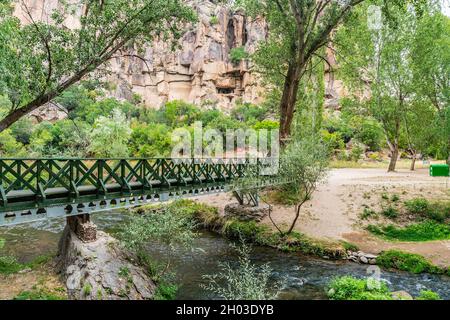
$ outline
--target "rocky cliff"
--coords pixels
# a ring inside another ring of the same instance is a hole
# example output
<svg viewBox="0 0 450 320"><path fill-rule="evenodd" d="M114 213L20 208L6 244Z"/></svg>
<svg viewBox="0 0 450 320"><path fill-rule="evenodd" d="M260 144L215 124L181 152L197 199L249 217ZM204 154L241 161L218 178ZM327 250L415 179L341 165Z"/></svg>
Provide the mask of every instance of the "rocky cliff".
<svg viewBox="0 0 450 320"><path fill-rule="evenodd" d="M198 13L198 22L194 25L186 27L186 32L179 41L179 49L172 51L169 42L157 41L148 45L139 56L132 50L126 53L119 54L111 61L110 68L112 72L108 79L113 84L111 94L119 99L131 100L135 93L142 97L142 102L148 107L158 107L168 101L177 99L187 101L202 107L217 106L223 109L231 109L238 100L258 104L263 100L263 88L259 85L257 75L251 71L251 62L244 60L238 63L231 63L230 52L236 48L244 48L247 53L254 53L259 41L264 41L268 33L267 26L263 19L252 19L245 16L243 12L234 10L214 0L187 0L186 2ZM59 0L25 0L35 18L44 20L48 18L48 13L58 6ZM326 106L338 108L338 99L342 91L342 85L326 72ZM79 22L75 19L71 19L66 22L75 27ZM24 20L23 14L18 6L15 13Z"/></svg>
<svg viewBox="0 0 450 320"><path fill-rule="evenodd" d="M216 4L217 1L198 0L189 2L198 14L198 22L193 26L189 27L179 42L180 49L171 52L168 42L155 42L145 50L144 60L132 56L116 58L111 65L114 75L112 81L117 85L114 94L119 98L130 98L133 92L139 94L147 106L159 106L167 101L178 99L201 105L217 105L222 108L230 108L239 98L243 101L257 103L261 101L261 89L258 85L255 77L250 70L249 62L231 63L230 58L230 51L234 48L244 48L249 53L254 52L258 42L265 39L267 33L266 25L262 19L252 20L239 11L235 12L223 5Z"/></svg>

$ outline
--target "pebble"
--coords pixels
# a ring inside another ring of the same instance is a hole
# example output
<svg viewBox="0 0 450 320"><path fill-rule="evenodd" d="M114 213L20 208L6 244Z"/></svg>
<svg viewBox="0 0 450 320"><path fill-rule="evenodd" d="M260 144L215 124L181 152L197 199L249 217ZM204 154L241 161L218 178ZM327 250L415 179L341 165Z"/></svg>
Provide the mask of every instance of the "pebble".
<svg viewBox="0 0 450 320"><path fill-rule="evenodd" d="M362 256L361 255L360 260L362 263L366 264L370 261L364 256Z"/></svg>

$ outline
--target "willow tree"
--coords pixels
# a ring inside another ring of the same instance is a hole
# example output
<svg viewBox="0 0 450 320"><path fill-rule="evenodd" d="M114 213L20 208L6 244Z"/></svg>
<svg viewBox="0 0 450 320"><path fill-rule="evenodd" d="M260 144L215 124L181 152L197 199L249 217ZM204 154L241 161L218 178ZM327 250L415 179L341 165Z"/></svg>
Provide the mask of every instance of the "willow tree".
<svg viewBox="0 0 450 320"><path fill-rule="evenodd" d="M289 138L291 134L291 127L296 109L296 103L299 97L299 89L305 76L314 66L313 59L327 60L322 50L329 44L330 37L333 31L350 12L353 8L365 0L344 0L340 1L320 0L242 0L237 2L244 7L251 16L263 16L267 22L269 31L269 36L266 42L260 44L257 54L261 54L257 62L265 74L275 73L282 76L282 92L279 104L280 122L280 141L283 145Z"/></svg>
<svg viewBox="0 0 450 320"><path fill-rule="evenodd" d="M0 131L4 130L25 115L49 102L75 83L97 70L122 50L132 47L141 47L143 43L159 38L175 39L179 35L179 31L185 23L194 19L194 12L184 5L182 0L113 0L109 1L81 0L59 2L57 7L49 12L45 12L45 19L34 13L27 0L14 1L8 0L0 0L0 95L6 96L11 102L11 106L4 117L0 121ZM22 12L22 22L13 12Z"/></svg>

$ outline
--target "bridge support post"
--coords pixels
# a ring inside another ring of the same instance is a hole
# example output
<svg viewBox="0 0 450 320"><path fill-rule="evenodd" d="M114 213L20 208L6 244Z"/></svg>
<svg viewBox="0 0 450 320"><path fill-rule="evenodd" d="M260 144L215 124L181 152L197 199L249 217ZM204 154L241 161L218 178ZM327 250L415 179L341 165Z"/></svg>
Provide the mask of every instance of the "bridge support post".
<svg viewBox="0 0 450 320"><path fill-rule="evenodd" d="M67 217L67 225L81 241L86 242L92 242L96 241L97 237L97 226L90 221L90 215L86 214L82 214L80 215Z"/></svg>

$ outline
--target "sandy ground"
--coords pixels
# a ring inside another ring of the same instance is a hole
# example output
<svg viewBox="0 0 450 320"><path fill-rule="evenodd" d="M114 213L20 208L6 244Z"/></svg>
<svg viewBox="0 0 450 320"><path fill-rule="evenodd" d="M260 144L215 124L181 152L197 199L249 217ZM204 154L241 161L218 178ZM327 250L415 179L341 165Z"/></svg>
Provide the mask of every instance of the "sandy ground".
<svg viewBox="0 0 450 320"><path fill-rule="evenodd" d="M384 192L390 196L396 194L403 201L416 197L424 197L430 199L450 199L450 179L430 177L427 169L421 169L414 172L407 170L400 170L395 173L388 173L383 169L334 169L329 174L327 181L321 185L315 193L312 200L306 204L302 210L301 216L296 226L297 230L311 237L333 241L344 240L356 244L361 250L375 254L388 249L398 249L423 255L435 263L441 265L450 265L450 241L438 241L419 243L395 242L388 242L375 237L364 230L358 217L366 206L379 211L382 200L381 196ZM292 219L294 208L278 205L274 207L273 218L278 224L285 225ZM224 206L234 200L231 196L223 194L198 198L199 201L216 206L223 210ZM263 223L271 224L268 217Z"/></svg>
<svg viewBox="0 0 450 320"><path fill-rule="evenodd" d="M41 290L50 291L56 290L64 287L60 280L59 276L54 271L52 266L47 265L41 267L37 270L27 271L22 273L18 273L10 275L0 275L0 300L9 300L13 299L23 291Z"/></svg>

